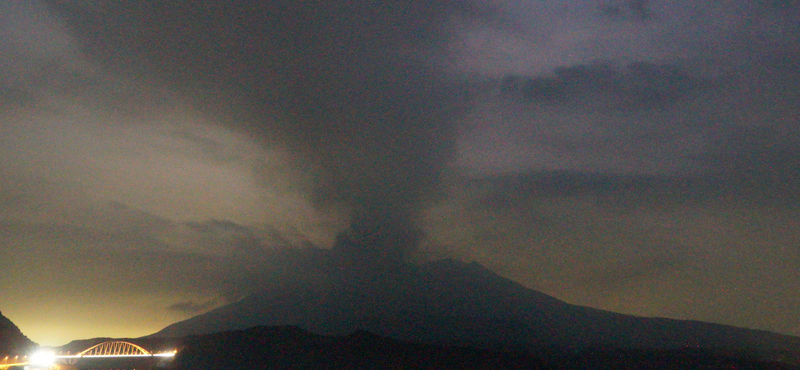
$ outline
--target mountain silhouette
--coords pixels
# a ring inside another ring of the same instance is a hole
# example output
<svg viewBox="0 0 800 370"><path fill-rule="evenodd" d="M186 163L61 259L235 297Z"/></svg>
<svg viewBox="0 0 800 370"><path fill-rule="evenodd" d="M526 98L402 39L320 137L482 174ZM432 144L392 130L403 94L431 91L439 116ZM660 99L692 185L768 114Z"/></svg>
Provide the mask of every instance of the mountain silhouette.
<svg viewBox="0 0 800 370"><path fill-rule="evenodd" d="M451 260L441 260L416 266L404 265L376 270L356 269L333 270L326 282L308 283L266 290L231 304L171 325L152 335L156 337L177 337L244 329L256 326L294 325L319 334L341 335L360 330L395 339L443 345L458 345L492 349L527 351L534 348L558 348L572 350L583 350L589 348L711 348L763 352L786 351L800 354L800 338L763 331L695 321L638 317L569 304L500 276L476 263L467 263Z"/></svg>
<svg viewBox="0 0 800 370"><path fill-rule="evenodd" d="M9 319L4 316L0 312L0 355L4 356L9 355L26 355L38 345L24 335L16 325Z"/></svg>

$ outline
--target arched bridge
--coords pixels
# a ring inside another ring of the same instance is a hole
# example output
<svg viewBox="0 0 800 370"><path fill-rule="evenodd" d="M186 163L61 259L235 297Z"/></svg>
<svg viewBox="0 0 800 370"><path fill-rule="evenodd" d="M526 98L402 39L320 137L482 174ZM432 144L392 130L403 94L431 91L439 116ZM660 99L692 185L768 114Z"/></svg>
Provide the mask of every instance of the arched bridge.
<svg viewBox="0 0 800 370"><path fill-rule="evenodd" d="M121 341L107 341L91 347L83 351L76 355L78 357L135 357L158 356L165 356L162 354L154 355L140 346L129 342ZM171 356L174 352L172 353L167 353Z"/></svg>
<svg viewBox="0 0 800 370"><path fill-rule="evenodd" d="M118 358L122 359L129 358L169 358L174 356L177 351L153 353L136 344L124 341L108 341L90 347L83 351L73 355L69 354L64 355L51 352L39 352L23 358L18 356L9 361L8 355L4 360L0 358L0 370L13 366L22 366L31 364L41 366L48 366L58 362L72 364L82 359L109 359Z"/></svg>
<svg viewBox="0 0 800 370"><path fill-rule="evenodd" d="M104 358L159 357L173 357L177 351L153 353L136 344L124 341L108 341L92 346L85 350L74 355L53 355L53 359L64 359L68 360L72 359L91 358Z"/></svg>

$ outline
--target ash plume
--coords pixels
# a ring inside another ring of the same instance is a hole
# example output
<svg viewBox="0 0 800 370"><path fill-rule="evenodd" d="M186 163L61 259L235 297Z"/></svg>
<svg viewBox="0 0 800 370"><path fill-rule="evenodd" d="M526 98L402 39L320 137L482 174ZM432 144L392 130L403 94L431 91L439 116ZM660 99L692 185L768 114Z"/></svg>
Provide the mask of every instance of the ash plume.
<svg viewBox="0 0 800 370"><path fill-rule="evenodd" d="M86 54L106 67L137 78L163 80L209 114L221 117L228 123L256 135L267 144L276 143L290 149L311 180L308 189L314 202L320 207L335 206L350 210L351 224L334 249L343 253L371 255L380 260L398 260L412 251L422 235L414 222L420 209L435 194L441 171L454 154L453 118L461 101L460 87L441 68L445 47L451 37L447 26L454 17L479 17L483 10L474 4L453 0L403 1L291 1L252 2L238 1L157 2L120 2L92 5L82 2L51 1L49 5L62 15Z"/></svg>

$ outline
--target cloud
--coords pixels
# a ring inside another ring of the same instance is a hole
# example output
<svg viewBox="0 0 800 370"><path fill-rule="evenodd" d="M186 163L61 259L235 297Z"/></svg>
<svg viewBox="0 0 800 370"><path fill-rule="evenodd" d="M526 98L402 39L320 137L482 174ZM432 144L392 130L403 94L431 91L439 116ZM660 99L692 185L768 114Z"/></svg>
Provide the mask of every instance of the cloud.
<svg viewBox="0 0 800 370"><path fill-rule="evenodd" d="M597 63L556 68L553 72L553 76L509 76L504 79L501 86L503 92L509 94L518 94L537 103L578 103L582 101L596 102L600 104L600 108L627 110L665 107L681 99L687 99L710 83L699 76L694 76L680 66L642 62L631 63L626 66L618 68L608 63Z"/></svg>
<svg viewBox="0 0 800 370"><path fill-rule="evenodd" d="M781 53L782 61L770 57L736 66L727 66L728 70L712 72L704 64L687 61L672 63L639 62L624 64L601 62L561 66L535 75L514 75L504 79L494 78L484 83L492 87L475 99L476 103L469 115L459 145L459 166L478 173L525 172L533 170L573 170L606 173L673 174L717 173L723 171L733 176L734 167L742 169L757 163L747 164L749 158L757 157L790 160L800 138L796 124L798 104L793 86L800 80L800 74L785 61L800 60L800 55ZM766 175L761 171L750 172L754 175Z"/></svg>
<svg viewBox="0 0 800 370"><path fill-rule="evenodd" d="M676 0L648 1L612 1L580 0L543 2L517 1L499 1L494 22L466 25L462 30L463 41L455 49L458 53L456 63L460 71L476 75L496 77L508 75L534 75L547 73L558 67L589 64L593 61L608 61L624 65L633 62L668 63L691 61L709 71L723 71L767 58L779 59L798 42L798 25L790 15L798 6L791 2L775 2L778 6L762 1L739 1L732 3L705 1L688 2Z"/></svg>

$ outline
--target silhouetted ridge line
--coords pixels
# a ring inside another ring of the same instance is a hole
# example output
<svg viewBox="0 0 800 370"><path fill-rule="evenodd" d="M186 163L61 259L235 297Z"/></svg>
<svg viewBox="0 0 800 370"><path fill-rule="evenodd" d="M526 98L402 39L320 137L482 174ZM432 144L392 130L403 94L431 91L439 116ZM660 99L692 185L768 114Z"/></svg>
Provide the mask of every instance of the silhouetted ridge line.
<svg viewBox="0 0 800 370"><path fill-rule="evenodd" d="M25 336L15 324L9 319L4 316L0 313L0 355L4 356L9 355L26 355L38 345Z"/></svg>
<svg viewBox="0 0 800 370"><path fill-rule="evenodd" d="M711 348L768 352L777 350L800 351L800 338L761 331L695 321L637 317L569 304L502 277L476 263L441 260L416 266L403 263L385 276L373 271L362 275L352 274L352 270L330 270L324 283L295 284L289 287L269 289L240 301L171 325L152 335L158 337L202 334L260 326L293 325L317 333L332 335L342 335L361 330L396 339L444 345L462 345L496 349L527 350L538 348L561 348L575 350L590 348Z"/></svg>

